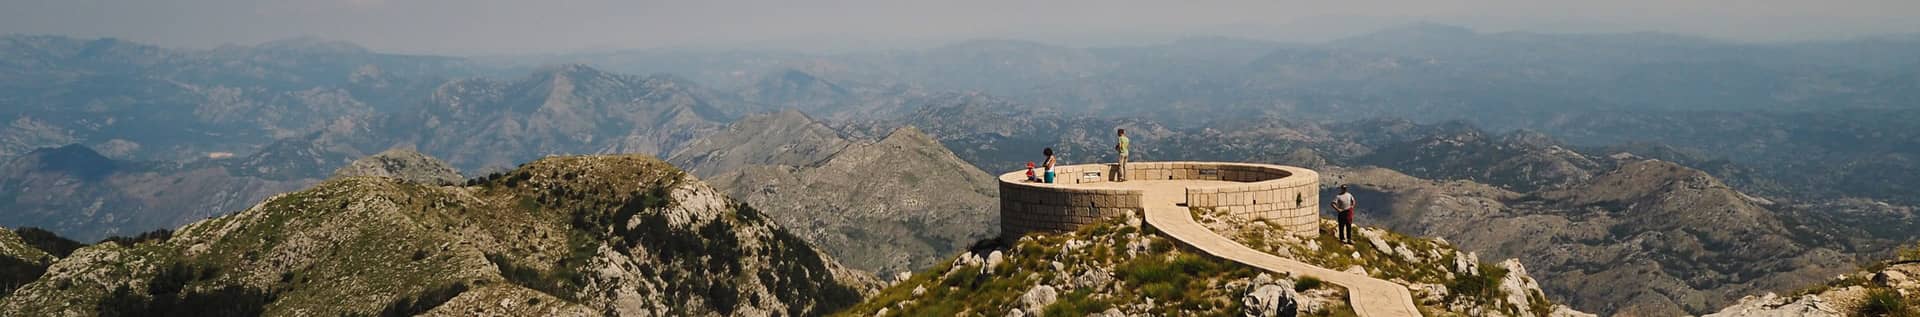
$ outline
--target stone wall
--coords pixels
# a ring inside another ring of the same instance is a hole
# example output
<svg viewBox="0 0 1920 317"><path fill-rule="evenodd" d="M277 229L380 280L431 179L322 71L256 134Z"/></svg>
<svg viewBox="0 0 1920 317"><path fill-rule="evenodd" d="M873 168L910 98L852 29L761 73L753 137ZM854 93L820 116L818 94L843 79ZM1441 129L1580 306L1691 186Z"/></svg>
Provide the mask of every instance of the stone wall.
<svg viewBox="0 0 1920 317"><path fill-rule="evenodd" d="M1193 180L1235 182L1231 183L1201 182L1187 188L1186 201L1189 207L1207 208L1250 219L1266 219L1297 235L1318 236L1319 175L1314 171L1295 167L1264 164L1212 162L1138 162L1127 165L1128 180L1141 181ZM1056 184L1026 183L1024 170L1000 175L1002 236L1013 237L1035 231L1069 231L1110 217L1142 212L1141 191L1134 189L1108 189L1081 187L1076 185L1108 182L1118 167L1112 164L1056 166Z"/></svg>
<svg viewBox="0 0 1920 317"><path fill-rule="evenodd" d="M1028 232L1041 231L1071 231L1085 225L1092 224L1110 217L1116 217L1128 214L1139 214L1142 210L1142 192L1138 190L1116 189L1073 188L1068 184L1046 184L1021 182L1025 177L1023 171L1018 173L1014 183L1003 178L1000 187L1001 206L1000 211L1001 232L1004 237L1015 238Z"/></svg>
<svg viewBox="0 0 1920 317"><path fill-rule="evenodd" d="M1250 164L1209 164L1194 166L1198 171L1210 171L1202 174L1218 174L1217 179L1241 183L1211 186L1196 186L1187 188L1188 207L1205 208L1248 219L1264 219L1295 235L1310 237L1318 236L1319 177L1316 172L1296 167Z"/></svg>

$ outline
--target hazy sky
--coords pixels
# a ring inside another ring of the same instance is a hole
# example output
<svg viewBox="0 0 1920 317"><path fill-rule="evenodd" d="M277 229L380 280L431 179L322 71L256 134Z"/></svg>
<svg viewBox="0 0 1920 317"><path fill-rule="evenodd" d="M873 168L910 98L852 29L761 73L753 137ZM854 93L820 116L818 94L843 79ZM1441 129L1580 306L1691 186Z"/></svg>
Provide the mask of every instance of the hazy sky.
<svg viewBox="0 0 1920 317"><path fill-rule="evenodd" d="M0 33L55 34L91 37L115 37L178 47L210 47L227 43L244 44L301 36L352 41L377 50L456 55L512 54L655 47L784 47L819 49L917 46L981 37L1033 39L1068 44L1091 45L1162 41L1176 36L1219 35L1298 41L1317 41L1358 34L1397 24L1426 21L1467 26L1483 31L1600 32L1660 31L1748 41L1804 40L1890 33L1920 33L1920 0L1760 0L1732 1L1644 0L1571 1L1515 0L1413 1L1324 0L1294 1L969 0L965 1L866 0L791 1L771 0L651 1L572 0L522 1L494 0L0 0Z"/></svg>

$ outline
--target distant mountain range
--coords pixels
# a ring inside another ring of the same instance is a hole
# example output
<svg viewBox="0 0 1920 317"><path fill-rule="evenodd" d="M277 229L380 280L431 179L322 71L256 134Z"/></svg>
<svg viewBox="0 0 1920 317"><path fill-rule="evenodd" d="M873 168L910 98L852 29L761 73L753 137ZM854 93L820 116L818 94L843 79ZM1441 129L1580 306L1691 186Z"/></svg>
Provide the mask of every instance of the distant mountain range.
<svg viewBox="0 0 1920 317"><path fill-rule="evenodd" d="M575 154L632 154L659 157L715 184L713 190L744 202L776 226L854 268L883 273L925 270L991 232L992 175L1042 160L1039 149L1052 147L1067 164L1111 161L1112 129L1127 128L1134 143L1134 160L1222 160L1291 164L1327 170L1325 184L1356 183L1373 209L1362 220L1412 234L1447 238L1467 250L1520 259L1539 277L1548 295L1585 312L1664 315L1711 312L1747 294L1798 289L1884 256L1919 229L1912 190L1920 187L1914 120L1920 112L1920 37L1895 36L1824 42L1749 44L1654 33L1580 35L1478 32L1440 25L1416 25L1327 43L1295 44L1211 38L1135 47L1075 48L1020 41L982 40L923 50L820 55L783 52L629 52L559 57L565 63L500 65L487 60L375 53L346 43L304 39L202 50L169 49L117 40L13 35L0 37L0 133L0 227L39 227L85 241L166 229L246 210L334 176L400 176L407 186L497 187L540 157ZM541 191L534 205L572 198ZM271 277L248 277L249 287L266 287ZM195 284L210 290L232 282Z"/></svg>

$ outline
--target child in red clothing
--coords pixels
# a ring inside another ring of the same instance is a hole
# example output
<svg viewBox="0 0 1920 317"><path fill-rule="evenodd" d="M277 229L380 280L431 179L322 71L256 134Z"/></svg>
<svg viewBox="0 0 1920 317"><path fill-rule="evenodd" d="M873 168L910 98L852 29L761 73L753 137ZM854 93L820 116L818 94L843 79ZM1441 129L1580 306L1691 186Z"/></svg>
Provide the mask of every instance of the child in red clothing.
<svg viewBox="0 0 1920 317"><path fill-rule="evenodd" d="M1026 170L1027 182L1038 182L1042 181L1036 174L1034 170L1035 166L1034 162L1027 162Z"/></svg>

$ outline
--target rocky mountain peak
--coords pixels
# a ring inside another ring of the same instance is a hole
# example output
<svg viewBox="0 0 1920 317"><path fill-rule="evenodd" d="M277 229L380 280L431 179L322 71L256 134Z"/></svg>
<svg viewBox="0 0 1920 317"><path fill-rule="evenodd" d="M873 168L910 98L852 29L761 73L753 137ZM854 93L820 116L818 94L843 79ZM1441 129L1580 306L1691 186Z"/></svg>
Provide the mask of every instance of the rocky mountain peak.
<svg viewBox="0 0 1920 317"><path fill-rule="evenodd" d="M247 156L236 161L224 162L234 168L237 174L261 177L267 179L286 180L308 178L320 178L335 167L351 162L351 158L346 154L328 149L308 138L290 138L274 142Z"/></svg>
<svg viewBox="0 0 1920 317"><path fill-rule="evenodd" d="M905 147L921 148L932 147L943 147L936 139L915 127L909 126L894 129L877 144L881 144Z"/></svg>
<svg viewBox="0 0 1920 317"><path fill-rule="evenodd" d="M603 80L611 80L616 79L619 75L606 72L584 64L562 64L558 65L547 66L537 69L533 72L535 78L543 79L551 81L580 81Z"/></svg>
<svg viewBox="0 0 1920 317"><path fill-rule="evenodd" d="M1542 149L1562 146L1562 142L1551 136L1537 131L1523 129L1514 131L1498 136L1498 142L1506 145L1537 149Z"/></svg>
<svg viewBox="0 0 1920 317"><path fill-rule="evenodd" d="M798 235L860 269L887 274L925 267L991 233L993 215L982 211L992 208L993 178L959 158L934 139L916 128L896 128L878 140L851 140L795 111L752 115L711 136L692 142L688 149L672 155L672 161L705 176L734 196L758 206L781 224L800 229Z"/></svg>
<svg viewBox="0 0 1920 317"><path fill-rule="evenodd" d="M333 174L333 178L358 176L387 177L422 184L452 184L460 182L463 178L456 169L441 161L409 148L396 148L356 160L336 170Z"/></svg>
<svg viewBox="0 0 1920 317"><path fill-rule="evenodd" d="M750 115L742 118L713 135L692 141L686 146L669 156L669 160L696 174L709 176L754 165L812 166L853 143L842 137L834 130L795 110L778 112Z"/></svg>
<svg viewBox="0 0 1920 317"><path fill-rule="evenodd" d="M275 51L335 54L371 54L372 51L352 42L337 40L333 40L312 36L303 36L261 43L253 48L257 49Z"/></svg>
<svg viewBox="0 0 1920 317"><path fill-rule="evenodd" d="M829 111L836 108L850 106L845 104L855 102L856 94L849 88L801 70L789 69L768 74L762 77L750 87L738 93L746 100L776 109L806 109L810 111Z"/></svg>
<svg viewBox="0 0 1920 317"><path fill-rule="evenodd" d="M9 173L34 172L48 172L61 173L89 180L98 180L112 174L118 165L113 159L104 156L88 147L77 144L73 144L54 148L43 148L32 151L10 162L7 169Z"/></svg>
<svg viewBox="0 0 1920 317"><path fill-rule="evenodd" d="M47 275L0 300L0 315L56 315L86 312L105 314L152 312L156 309L242 311L257 315L315 314L331 315L821 315L853 304L875 283L864 274L844 268L759 213L661 161L646 155L549 157L476 181L470 186L431 186L385 178L355 177L333 179L309 189L276 196L244 211L191 224L154 239L88 246L52 265ZM176 303L214 303L218 306L182 307Z"/></svg>
<svg viewBox="0 0 1920 317"><path fill-rule="evenodd" d="M1742 196L1708 173L1671 162L1659 160L1643 160L1624 164L1613 170L1596 176L1584 184L1557 193L1561 195L1578 196L1576 203L1585 204L1608 202L1628 202L1655 199L1680 195L1687 196L1708 195L1737 197ZM1744 199L1735 199L1726 202L1752 206Z"/></svg>

